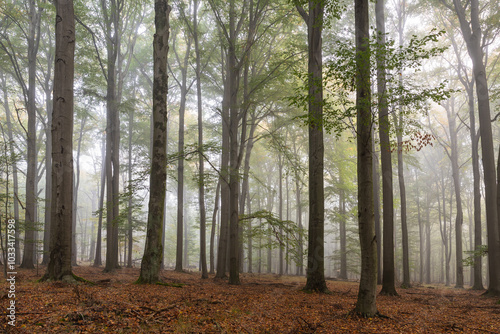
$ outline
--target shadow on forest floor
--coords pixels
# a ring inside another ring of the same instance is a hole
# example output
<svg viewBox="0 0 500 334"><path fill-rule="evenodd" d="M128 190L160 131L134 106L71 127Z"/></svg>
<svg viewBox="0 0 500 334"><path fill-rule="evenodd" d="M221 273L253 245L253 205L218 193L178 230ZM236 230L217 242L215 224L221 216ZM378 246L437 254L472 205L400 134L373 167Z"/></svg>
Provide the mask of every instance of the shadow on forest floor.
<svg viewBox="0 0 500 334"><path fill-rule="evenodd" d="M461 290L436 286L423 286L398 290L400 297L377 296L378 311L389 318L361 318L349 315L356 302L358 283L328 280L327 284L332 294L308 294L300 291L306 282L304 277L248 274L241 274L242 286L229 286L225 280L201 280L199 272L178 273L171 271L164 271L161 276L166 283L183 283L182 287L133 284L139 274L139 268L123 268L112 274L102 272L102 268L80 266L73 269L75 274L96 283L95 285L86 284L72 285L57 282L49 283L35 283L46 270L41 267L39 271L18 269L15 286L16 327L7 324L7 308L10 302L7 292L9 286L3 277L0 298L3 317L0 327L5 333L96 333L100 332L119 333L417 333L441 333L456 332L479 333L500 333L500 306L494 298L481 297L481 291Z"/></svg>

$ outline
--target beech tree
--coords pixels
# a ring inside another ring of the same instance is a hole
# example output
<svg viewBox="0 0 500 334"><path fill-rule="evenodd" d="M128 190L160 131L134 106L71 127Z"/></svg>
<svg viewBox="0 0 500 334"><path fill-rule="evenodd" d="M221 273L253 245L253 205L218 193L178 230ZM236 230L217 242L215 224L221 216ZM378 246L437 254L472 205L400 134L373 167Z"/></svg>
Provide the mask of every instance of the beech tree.
<svg viewBox="0 0 500 334"><path fill-rule="evenodd" d="M327 289L324 272L324 167L323 118L323 86L322 63L322 35L325 4L323 0L310 0L308 4L308 14L300 5L298 1L295 2L297 10L307 24L308 32L308 102L308 113L310 121L309 131L309 224L307 265L306 274L307 280L305 289L314 291L325 292Z"/></svg>
<svg viewBox="0 0 500 334"><path fill-rule="evenodd" d="M488 237L488 250L489 284L487 293L491 295L500 295L500 228L498 222L498 211L497 184L492 129L490 115L490 99L484 59L484 53L481 43L483 36L482 28L480 24L479 15L479 0L472 0L467 5L470 9L470 18L467 17L465 6L462 0L453 0L452 5L445 0L441 0L446 6L455 12L458 18L463 37L466 43L469 55L472 61L475 81L478 107L480 130L482 156L484 176L486 214Z"/></svg>
<svg viewBox="0 0 500 334"><path fill-rule="evenodd" d="M368 8L368 0L355 0L355 24L356 46L356 78L357 134L357 163L358 185L358 219L361 250L361 275L357 302L354 310L364 316L372 317L378 313L376 305L377 263L377 254L374 217L372 158L372 138L371 134L372 128L370 75L369 23Z"/></svg>
<svg viewBox="0 0 500 334"><path fill-rule="evenodd" d="M397 295L395 287L394 244L394 207L393 198L392 165L391 156L392 150L390 144L390 131L389 108L387 97L386 84L386 75L385 62L386 52L382 46L386 44L384 0L376 0L376 16L378 40L382 47L377 48L377 85L378 101L379 123L379 132L381 156L382 191L383 213L383 263L382 286L381 294L390 295Z"/></svg>
<svg viewBox="0 0 500 334"><path fill-rule="evenodd" d="M25 38L27 44L26 56L22 56L23 52L19 50L15 42L11 40L12 36L3 32L0 41L0 47L10 61L11 69L10 69L21 90L25 109L27 113L28 123L26 129L23 125L24 134L26 138L26 164L27 162L25 190L26 197L24 206L25 214L24 220L25 226L24 247L21 268L25 268L30 269L34 268L34 261L36 218L37 174L37 149L36 145L37 139L36 122L37 124L36 103L36 86L37 56L40 42L41 16L43 8L39 2L35 0L31 0L27 3L25 8L27 12L21 10L22 13L26 13L28 21L23 23L24 18L6 12L5 21L12 20L21 30L23 38ZM24 57L27 61L27 78L23 67ZM14 6L16 12L20 10Z"/></svg>
<svg viewBox="0 0 500 334"><path fill-rule="evenodd" d="M153 141L150 178L150 191L147 232L145 249L141 264L141 272L137 282L153 284L159 281L159 273L163 257L162 237L163 231L164 204L166 184L166 165L167 161L166 152L167 103L168 81L167 62L169 30L169 19L170 7L166 0L156 0L155 5L155 24L156 30L153 43L154 67L153 96Z"/></svg>
<svg viewBox="0 0 500 334"><path fill-rule="evenodd" d="M75 30L74 9L72 0L56 0L56 39L54 79L52 127L52 185L50 255L47 270L44 278L50 280L57 280L74 281L71 266L72 243L73 187L73 96L74 74Z"/></svg>

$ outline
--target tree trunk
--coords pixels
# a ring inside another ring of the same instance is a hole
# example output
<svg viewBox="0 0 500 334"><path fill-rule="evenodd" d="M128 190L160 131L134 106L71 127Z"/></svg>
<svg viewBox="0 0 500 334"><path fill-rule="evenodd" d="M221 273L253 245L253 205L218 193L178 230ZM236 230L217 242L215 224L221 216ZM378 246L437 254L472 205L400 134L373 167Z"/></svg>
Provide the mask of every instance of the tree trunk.
<svg viewBox="0 0 500 334"><path fill-rule="evenodd" d="M377 81L378 99L379 121L379 133L381 153L382 194L383 208L383 264L382 287L381 294L386 295L397 295L395 287L394 241L394 219L392 179L392 172L391 151L389 133L390 133L389 110L386 96L385 61L385 48L379 47L377 50ZM376 0L376 13L377 29L379 44L385 45L385 25L384 4L384 0Z"/></svg>
<svg viewBox="0 0 500 334"><path fill-rule="evenodd" d="M407 288L411 287L410 281L409 266L409 243L408 238L407 215L406 194L406 190L404 177L403 154L403 142L402 138L403 126L403 112L402 107L400 104L399 115L399 121L396 122L396 117L394 113L395 123L399 125L397 125L398 159L398 178L400 191L401 205L401 225L403 256L403 280L402 287Z"/></svg>
<svg viewBox="0 0 500 334"><path fill-rule="evenodd" d="M238 202L239 194L238 133L238 103L239 69L236 63L236 43L235 8L234 0L230 0L229 7L229 39L227 69L227 83L230 88L229 113L229 141L230 145L229 178L229 188L230 192L229 205L230 214L229 235L229 284L240 285L239 272L239 249L240 245L239 234L239 219Z"/></svg>
<svg viewBox="0 0 500 334"><path fill-rule="evenodd" d="M203 144L203 116L202 101L201 78L201 59L198 35L198 0L194 0L193 9L194 9L193 16L193 35L195 47L196 63L196 76L197 96L198 118L198 134L199 166L199 200L200 222L200 255L202 278L208 278L206 255L206 213L205 208L204 167Z"/></svg>
<svg viewBox="0 0 500 334"><path fill-rule="evenodd" d="M278 216L280 221L283 222L283 180L282 182L283 176L282 174L283 170L281 151L278 155L278 176L279 180L278 182L279 186L278 199ZM283 231L283 227L281 222L279 232L280 237L279 254L279 263L278 274L283 275L284 258L283 247L282 241L284 240Z"/></svg>
<svg viewBox="0 0 500 334"><path fill-rule="evenodd" d="M11 119L12 115L10 109L8 101L8 95L7 82L5 76L1 75L4 95L3 99L6 116L7 130L9 141L9 149L12 160L13 188L14 197L13 202L15 225L15 243L14 247L16 256L15 263L20 264L19 230L19 202L14 198L19 195L18 176L17 159L13 158L16 156L13 133L13 128ZM47 259L45 264L48 263L48 255L49 245L44 244L44 249L47 253L47 255L43 254ZM51 122L52 112L51 109L48 113L50 122ZM50 216L50 206L48 211L46 211L46 216ZM51 194L49 194L46 198L50 198ZM51 176L51 171L49 167L49 173ZM46 238L48 243L49 238ZM50 145L46 145L51 147L52 143ZM50 204L47 200L46 202Z"/></svg>
<svg viewBox="0 0 500 334"><path fill-rule="evenodd" d="M221 199L220 214L220 230L217 255L217 261L216 278L226 278L226 264L228 256L227 250L228 246L229 222L229 169L229 105L230 95L229 78L229 74L224 71L225 66L223 65L223 71L222 76L226 75L224 83L224 94L222 104L221 120L222 126L222 142L221 165L221 176L220 180L221 184L221 191L220 195Z"/></svg>
<svg viewBox="0 0 500 334"><path fill-rule="evenodd" d="M375 229L374 222L372 158L372 150L371 135L372 127L370 79L369 32L368 0L355 0L356 64L356 83L357 127L357 165L358 187L358 219L361 250L361 275L358 296L355 311L363 316L372 317L378 313L376 305L377 267L377 254Z"/></svg>
<svg viewBox="0 0 500 334"><path fill-rule="evenodd" d="M257 126L257 122L255 117L252 117L249 136L248 137L246 145L244 162L243 173L243 177L241 189L240 204L240 214L244 215L245 209L245 199L248 204L246 212L251 213L250 206L249 181L250 163L251 153L253 148L254 142L254 138L255 130ZM252 241L251 230L251 220L249 220L248 247L248 272L252 272L251 266L252 256L251 252L252 250L251 239ZM241 257L240 255L240 260L242 260Z"/></svg>
<svg viewBox="0 0 500 334"><path fill-rule="evenodd" d="M268 222L268 226L267 243L268 244L267 251L267 265L266 272L271 274L272 270L272 231L271 233L272 228ZM273 208L273 202L274 193L272 188L268 187L267 188L268 192L267 197L267 204L266 209L268 212L272 212ZM272 184L271 181L272 183L271 173L267 173L267 183L268 185Z"/></svg>
<svg viewBox="0 0 500 334"><path fill-rule="evenodd" d="M78 193L80 181L80 160L81 144L82 142L84 129L86 121L86 115L84 115L81 121L78 141L77 145L76 158L76 172L74 176L76 180L74 181L73 200L73 206L72 229L73 232L72 237L72 266L77 266L77 256L76 233L76 223L78 211Z"/></svg>
<svg viewBox="0 0 500 334"><path fill-rule="evenodd" d="M419 257L420 261L419 268L419 282L422 284L424 281L424 255L425 257L424 248L424 232L425 234L423 223L421 218L420 201L419 181L418 176L418 169L415 173L416 194L417 214L417 218L419 230Z"/></svg>
<svg viewBox="0 0 500 334"><path fill-rule="evenodd" d="M134 110L132 107L129 113L128 136L128 162L127 166L128 178L128 184L129 188L128 190L129 194L128 201L127 216L128 234L127 232L128 240L128 247L127 260L126 258L128 268L132 268L132 260L133 238L133 233L132 210L132 201L133 197L132 180L132 139L134 119Z"/></svg>
<svg viewBox="0 0 500 334"><path fill-rule="evenodd" d="M401 225L403 256L403 278L402 287L407 288L411 287L409 270L409 243L408 238L407 215L406 194L406 190L404 176L404 167L403 154L402 139L404 123L403 103L399 103L399 121L394 113L394 123L398 125L396 130L398 146L398 177L400 190L401 206ZM406 21L406 0L399 3L398 16L398 24L399 46L403 47L404 28ZM402 69L400 69L399 78L399 84L403 87L403 78Z"/></svg>
<svg viewBox="0 0 500 334"><path fill-rule="evenodd" d="M445 278L445 286L449 286L450 282L449 281L449 264L448 260L449 256L448 239L447 225L446 216L446 205L445 194L444 179L442 174L440 182L441 182L442 200L443 207L441 210L441 202L442 201L438 200L438 208L440 228L441 237L444 247L444 256Z"/></svg>
<svg viewBox="0 0 500 334"><path fill-rule="evenodd" d="M177 195L177 238L176 261L175 271L183 271L183 250L186 254L185 248L188 246L183 243L183 239L187 238L187 235L184 235L185 224L184 217L184 159L185 116L186 99L188 91L187 82L187 74L188 64L191 47L191 36L187 40L187 46L184 58L182 64L179 63L181 74L181 80L178 84L180 89L180 95L181 97L179 109L179 124L178 147L179 161L178 159L177 178L178 182ZM177 56L177 51L174 46L174 51ZM188 263L184 263L185 267Z"/></svg>
<svg viewBox="0 0 500 334"><path fill-rule="evenodd" d="M162 234L166 180L166 167L167 163L166 150L167 101L168 85L167 58L168 53L169 23L170 6L166 0L156 0L155 5L155 26L156 30L153 43L154 53L153 111L153 119L154 123L152 156L150 182L150 192L146 241L145 249L141 265L141 270L138 282L153 284L159 281L159 273L163 257Z"/></svg>
<svg viewBox="0 0 500 334"><path fill-rule="evenodd" d="M300 182L301 182L298 172L300 171L296 167L295 172L295 181L296 203L296 218L298 226L299 231L298 244L298 261L296 274L302 276L303 274L303 253L304 255L303 245L302 228L303 230L302 217L301 192ZM293 143L294 155L298 154L296 146L296 140L294 139Z"/></svg>
<svg viewBox="0 0 500 334"><path fill-rule="evenodd" d="M34 255L35 247L36 197L37 158L36 137L37 133L36 128L36 64L40 35L40 27L41 7L36 8L36 1L32 0L29 4L30 17L28 39L28 88L27 105L26 105L28 117L27 138L27 160L26 183L25 229L23 258L20 268L33 269L35 260Z"/></svg>
<svg viewBox="0 0 500 334"><path fill-rule="evenodd" d="M187 215L188 211L187 212L188 207L184 205L183 216L183 220L185 217L185 221L183 223L183 230L184 228L183 235L183 251L182 256L183 260L182 262L184 266L184 267L188 268L190 264L189 263L189 252L188 254L189 245L188 223L189 220Z"/></svg>
<svg viewBox="0 0 500 334"><path fill-rule="evenodd" d="M105 26L107 54L107 84L106 107L107 111L106 140L106 180L107 204L106 227L107 231L106 236L106 257L105 272L111 272L119 268L118 259L118 230L119 208L119 153L120 131L120 123L116 85L117 81L116 76L116 64L117 58L120 48L120 34L119 30L120 10L117 5L115 0L110 0L109 9L105 1L102 1L101 6L105 16L104 22ZM111 12L110 16L108 10Z"/></svg>
<svg viewBox="0 0 500 334"><path fill-rule="evenodd" d="M495 162L492 131L491 125L489 95L485 65L483 61L483 51L481 47L482 35L479 18L479 0L470 0L470 24L465 17L465 10L460 0L452 0L459 20L462 34L467 45L468 52L471 58L473 65L473 71L476 84L476 91L478 102L478 106L484 175L488 246L489 284L487 293L493 295L500 295L500 231L498 219L497 186L497 177L495 171Z"/></svg>
<svg viewBox="0 0 500 334"><path fill-rule="evenodd" d="M380 182L379 161L376 152L375 148L374 131L372 131L372 140L373 162L373 180L374 188L373 186L374 198L374 210L375 232L377 240L377 284L382 285L382 243L381 241L382 233L380 221Z"/></svg>
<svg viewBox="0 0 500 334"><path fill-rule="evenodd" d="M427 191L426 196L427 197L426 204L426 209L427 207L426 214L426 223L425 227L426 231L426 268L425 273L426 271L426 276L425 283L430 285L431 281L431 232L430 211L430 203L429 194Z"/></svg>
<svg viewBox="0 0 500 334"><path fill-rule="evenodd" d="M214 208L212 218L211 236L210 239L210 274L214 274L215 272L215 256L214 252L215 246L215 233L217 224L217 213L219 209L219 197L221 185L221 178L219 178L216 188L214 204Z"/></svg>
<svg viewBox="0 0 500 334"><path fill-rule="evenodd" d="M44 277L49 280L61 280L70 281L74 280L71 267L72 229L73 175L73 159L72 155L73 149L73 95L74 73L75 31L73 0L56 1L56 43L54 76L52 130L52 183L51 216L50 256L47 271Z"/></svg>
<svg viewBox="0 0 500 334"><path fill-rule="evenodd" d="M450 157L452 169L452 174L454 185L456 204L457 211L455 221L456 245L456 288L463 288L464 280L463 274L462 251L462 236L463 214L461 195L460 172L458 161L458 133L456 123L456 113L454 113L454 98L452 97L445 106L447 112L449 133L450 133L451 147L451 152Z"/></svg>
<svg viewBox="0 0 500 334"><path fill-rule="evenodd" d="M249 230L248 237L248 273L252 273L253 271L252 265L253 263L253 247L252 226L252 220L249 220L248 225L248 232ZM251 211L251 200L249 194L247 194L247 211L250 215Z"/></svg>
<svg viewBox="0 0 500 334"><path fill-rule="evenodd" d="M307 269L306 274L307 278L305 290L324 292L327 290L324 274L324 160L323 123L323 99L322 66L322 38L324 7L324 2L309 1L309 14L306 21L308 28L308 71L309 77L308 81L309 119L313 120L309 126L309 179L308 183L309 193L309 220L308 243Z"/></svg>
<svg viewBox="0 0 500 334"><path fill-rule="evenodd" d="M290 221L290 210L289 189L289 175L287 172L286 177L286 183L285 181L286 187L286 222ZM290 236L287 231L285 238L286 242L285 264L285 275L289 275L289 244Z"/></svg>
<svg viewBox="0 0 500 334"><path fill-rule="evenodd" d="M168 182L166 181L165 193L164 208L164 214L162 232L163 230L162 245L163 250L165 250L166 229L167 219L166 210L167 212L168 194ZM168 159L168 151L169 129L169 120L168 122L169 112L167 107L167 114L166 135L166 145L165 153ZM161 265L161 269L164 269L165 265L165 258L163 255L163 260ZM152 139L150 142L152 148ZM152 130L151 133L153 132Z"/></svg>
<svg viewBox="0 0 500 334"><path fill-rule="evenodd" d="M106 134L104 134L103 137L101 154L102 160L101 174L100 187L99 206L98 207L99 211L98 216L98 222L97 235L95 255L93 266L97 267L102 265L102 225L104 206L104 200L106 183L106 159L107 161L106 154Z"/></svg>
<svg viewBox="0 0 500 334"><path fill-rule="evenodd" d="M52 147L51 130L53 103L52 97L53 85L53 79L51 76L54 63L54 56L51 48L46 54L47 62L47 69L43 86L45 94L47 119L45 124L44 122L46 142L45 155L45 186L44 221L43 246L42 265L47 265L49 259L50 237L50 215L51 207L50 200L52 189L51 171ZM52 41L50 29L47 29L47 37L50 45ZM17 180L17 170L15 176Z"/></svg>
<svg viewBox="0 0 500 334"><path fill-rule="evenodd" d="M479 133L476 133L474 103L474 95L473 91L474 87L474 80L467 89L468 97L468 101L470 125L471 149L473 173L473 185L474 207L474 249L478 252L482 245L481 199L480 184L479 155L478 140L479 142ZM473 272L474 276L472 290L482 290L484 289L482 281L482 257L477 255L474 259L474 263Z"/></svg>

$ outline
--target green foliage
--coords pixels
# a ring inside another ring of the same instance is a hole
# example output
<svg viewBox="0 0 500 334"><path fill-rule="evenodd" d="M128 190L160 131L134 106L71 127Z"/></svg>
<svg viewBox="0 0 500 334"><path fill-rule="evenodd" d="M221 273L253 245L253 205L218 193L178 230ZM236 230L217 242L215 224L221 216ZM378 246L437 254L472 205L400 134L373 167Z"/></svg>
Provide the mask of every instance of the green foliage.
<svg viewBox="0 0 500 334"><path fill-rule="evenodd" d="M281 220L273 213L266 210L261 210L249 214L240 216L240 222L244 223L253 219L259 219L260 221L264 221L268 224L252 224L252 228L249 232L255 238L261 237L262 240L266 240L265 236L273 235L271 244L263 244L263 247L270 248L274 248L278 247L284 250L288 244L288 251L291 255L292 260L294 260L296 264L302 263L303 259L299 259L299 237L302 235L303 243L307 244L307 234L305 229L300 229L293 221L287 220Z"/></svg>
<svg viewBox="0 0 500 334"><path fill-rule="evenodd" d="M442 53L447 48L436 45L439 39L445 32L433 30L426 36L422 38L413 35L406 46L397 46L394 40L390 39L384 44L379 42L379 35L372 33L369 45L371 64L370 72L372 77L376 77L377 72L376 57L383 57L386 66L382 70L386 72L387 91L384 92L388 106L403 105L406 113L417 111L426 111L430 100L438 102L450 97L452 91L446 89L447 81L443 82L435 87L423 87L413 82L411 74L420 71L424 61ZM355 117L357 110L353 96L356 89L356 49L352 41L338 40L335 43L337 47L331 58L325 65L325 73L324 77L326 94L324 105L324 125L327 132L334 132L338 135L351 124L346 119ZM372 107L378 108L378 93L373 95ZM417 123L413 124L418 127ZM408 129L412 127L404 127Z"/></svg>
<svg viewBox="0 0 500 334"><path fill-rule="evenodd" d="M487 255L488 253L488 246L486 245L481 245L478 249L470 251L465 251L465 253L470 254L470 256L462 260L464 266L474 266L475 262L474 261L476 257L483 257Z"/></svg>

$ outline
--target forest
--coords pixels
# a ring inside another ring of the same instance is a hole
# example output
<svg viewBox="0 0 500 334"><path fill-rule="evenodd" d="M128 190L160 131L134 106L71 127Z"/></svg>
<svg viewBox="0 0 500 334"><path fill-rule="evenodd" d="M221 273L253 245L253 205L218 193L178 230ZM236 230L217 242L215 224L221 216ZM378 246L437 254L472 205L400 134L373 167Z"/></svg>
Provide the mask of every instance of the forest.
<svg viewBox="0 0 500 334"><path fill-rule="evenodd" d="M2 328L7 333L415 333L500 333L500 2L493 0L145 0L25 0L0 0L0 241Z"/></svg>

